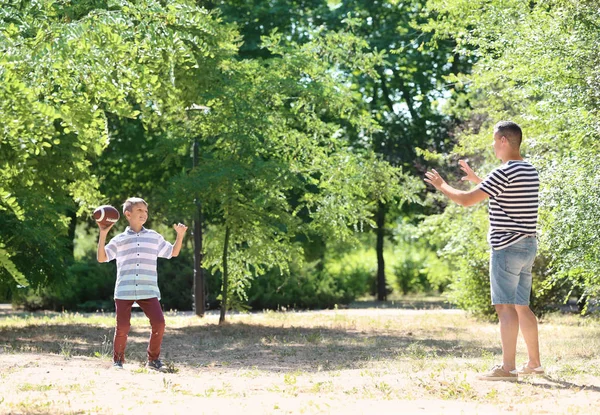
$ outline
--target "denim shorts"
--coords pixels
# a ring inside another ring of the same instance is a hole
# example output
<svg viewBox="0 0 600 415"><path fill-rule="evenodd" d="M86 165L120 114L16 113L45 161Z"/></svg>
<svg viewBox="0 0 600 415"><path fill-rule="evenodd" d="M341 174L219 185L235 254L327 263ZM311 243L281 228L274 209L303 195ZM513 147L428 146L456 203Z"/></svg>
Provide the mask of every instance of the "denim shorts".
<svg viewBox="0 0 600 415"><path fill-rule="evenodd" d="M499 250L492 249L490 260L490 271L491 299L493 305L502 304L529 305L532 282L532 268L537 251L537 241L536 237L527 237L503 249Z"/></svg>

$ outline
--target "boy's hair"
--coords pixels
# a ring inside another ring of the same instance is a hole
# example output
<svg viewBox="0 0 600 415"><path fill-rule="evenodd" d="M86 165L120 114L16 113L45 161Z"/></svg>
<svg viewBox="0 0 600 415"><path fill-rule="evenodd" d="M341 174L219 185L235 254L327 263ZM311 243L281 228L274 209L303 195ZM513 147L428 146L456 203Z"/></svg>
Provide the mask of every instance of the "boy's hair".
<svg viewBox="0 0 600 415"><path fill-rule="evenodd" d="M511 121L500 121L494 126L494 131L505 137L509 142L511 146L516 149L520 148L522 140L522 131L518 124Z"/></svg>
<svg viewBox="0 0 600 415"><path fill-rule="evenodd" d="M140 203L143 203L147 208L148 204L144 199L136 197L132 197L127 199L123 205L123 213L124 215L126 211L131 211L133 205Z"/></svg>

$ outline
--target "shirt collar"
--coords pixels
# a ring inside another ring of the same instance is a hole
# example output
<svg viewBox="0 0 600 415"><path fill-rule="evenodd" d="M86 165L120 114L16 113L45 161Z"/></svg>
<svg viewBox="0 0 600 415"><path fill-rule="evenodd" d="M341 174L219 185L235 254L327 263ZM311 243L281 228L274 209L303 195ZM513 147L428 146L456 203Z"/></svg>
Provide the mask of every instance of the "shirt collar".
<svg viewBox="0 0 600 415"><path fill-rule="evenodd" d="M137 232L133 231L128 225L125 230L126 233L131 235L136 234L139 232ZM139 233L145 233L148 230L144 227L142 227L141 231Z"/></svg>

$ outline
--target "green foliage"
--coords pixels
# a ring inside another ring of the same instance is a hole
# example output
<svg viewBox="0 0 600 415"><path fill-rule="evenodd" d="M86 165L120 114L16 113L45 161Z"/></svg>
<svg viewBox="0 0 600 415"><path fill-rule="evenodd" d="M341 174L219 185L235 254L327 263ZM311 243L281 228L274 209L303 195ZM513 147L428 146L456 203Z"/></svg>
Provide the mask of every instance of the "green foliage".
<svg viewBox="0 0 600 415"><path fill-rule="evenodd" d="M108 118L137 118L148 128L156 129L175 124L184 117L189 98L198 92L193 86L203 82L183 82L201 70L209 75L217 60L235 54L236 33L211 13L187 1L170 2L168 6L152 0L136 2L114 1L63 2L47 0L36 2L4 2L0 14L0 117L3 127L0 133L0 240L4 245L1 257L0 280L8 286L24 285L23 276L36 287L65 277L65 271L72 259L72 240L76 217L88 212L104 198L98 190L101 179L91 171L92 162L111 140Z"/></svg>
<svg viewBox="0 0 600 415"><path fill-rule="evenodd" d="M488 272L489 254L489 247L486 240L488 225L487 211L482 206L466 209L453 204L447 206L442 214L429 216L419 225L419 236L427 239L434 249L438 249L438 255L448 263L452 277L448 292L450 300L461 308L470 311L475 314L488 316L494 314L490 299L490 292Z"/></svg>
<svg viewBox="0 0 600 415"><path fill-rule="evenodd" d="M274 53L269 47L263 48L259 39L277 34L295 44L307 45L315 51L313 37L326 35L338 44L344 43L338 39L340 29L353 34L372 54L366 57L354 52L354 47L329 48L334 55L342 53L338 71L344 77L337 83L350 85L353 99L361 109L361 118L372 117L380 128L368 135L341 116L340 123L354 150L367 149L374 152L393 166L401 166L404 172L423 171L422 152L417 151L419 147L446 150L451 141L445 133L453 121L440 111L442 102L457 90L447 90L442 76L456 73L470 65L469 61L454 53L453 39L430 42L432 35L419 27L427 18L423 0L398 1L343 1L334 3L322 0L306 1L255 0L251 2L223 1L214 3L223 11L224 18L238 23L244 40L242 50L243 56L268 57ZM373 228L382 236L389 221L384 218L409 210L405 195L422 190L402 182L406 189L396 189L389 193L397 196L383 200L375 193L365 191L366 201L380 224ZM394 183L396 180L387 181L382 179L377 183ZM333 217L332 224L338 225ZM384 249L381 243L377 249Z"/></svg>
<svg viewBox="0 0 600 415"><path fill-rule="evenodd" d="M276 34L264 39L264 44L272 53L270 59L224 62L221 83L211 86L210 112L189 116L187 136L199 140L200 152L197 167L176 176L162 198L178 203L172 208L189 217L194 213L189 195L195 195L202 205L204 216L209 224L206 234L206 265L214 274L229 275L228 292L244 300L250 280L274 269L286 275L290 272L289 264L304 256L302 248L295 240L302 235L317 235L326 241L352 239L355 231L371 223L373 196L379 200L409 200L414 198L416 183L369 151L352 152L340 119L369 136L378 128L371 118L363 114L347 79L349 75L339 69L343 63L366 71L383 57L366 50L366 43L353 35L341 32L315 34L313 41L300 45L285 42ZM223 251L227 233L229 243L227 257L228 269L224 268ZM173 141L180 148L188 148L192 139ZM350 61L345 58L349 50L356 59Z"/></svg>
<svg viewBox="0 0 600 415"><path fill-rule="evenodd" d="M598 228L600 221L600 169L597 162L599 153L590 151L583 151L569 157L565 157L545 174L546 182L544 197L545 202L542 217L545 232L542 239L544 243L544 251L553 259L554 271L543 288L548 289L555 287L572 287L566 294L575 294L583 299L600 297L600 280L598 276L600 269L600 242Z"/></svg>
<svg viewBox="0 0 600 415"><path fill-rule="evenodd" d="M270 309L293 308L297 309L332 308L336 305L347 304L368 292L369 288L369 281L374 274L367 272L363 269L356 268L348 272L330 272L326 270L319 270L315 263L306 263L302 266L292 263L289 274L284 274L275 269L269 271L253 280L248 292L248 302L255 309Z"/></svg>
<svg viewBox="0 0 600 415"><path fill-rule="evenodd" d="M541 251L549 261L550 274L544 277L544 283L536 285L543 295L574 292L585 297L596 297L600 292L598 253L598 205L597 190L600 120L597 109L600 102L600 53L597 46L600 41L600 15L595 1L577 1L549 0L534 2L524 0L498 1L444 1L433 0L428 3L438 14L430 20L430 26L440 38L451 37L456 39L460 50L477 61L472 74L448 79L468 88L471 102L470 122L461 138L461 153L468 154L479 152L486 147L490 136L490 126L500 119L512 119L521 124L525 132L525 154L539 170L542 184L540 213L541 237Z"/></svg>
<svg viewBox="0 0 600 415"><path fill-rule="evenodd" d="M112 299L116 272L114 264L107 265L98 263L95 258L88 257L84 260L75 263L66 270L66 275L63 279L52 282L43 287L22 289L15 292L12 299L13 303L28 310L48 309L60 311L67 310L75 310L93 312L99 310L114 310L114 303Z"/></svg>
<svg viewBox="0 0 600 415"><path fill-rule="evenodd" d="M114 310L113 292L115 284L116 268L115 263L101 264L90 254L86 257L81 259L68 268L64 279L36 289L26 288L16 290L11 301L17 306L30 310L36 310L40 309L94 312L98 310L110 311ZM167 260L159 259L158 270L159 277L158 281L161 294L161 303L165 310L191 310L193 305L192 290L193 283L192 254L189 249L183 249L178 257ZM206 283L210 292L207 299L215 307L216 298L219 292L219 281L217 277L205 271Z"/></svg>

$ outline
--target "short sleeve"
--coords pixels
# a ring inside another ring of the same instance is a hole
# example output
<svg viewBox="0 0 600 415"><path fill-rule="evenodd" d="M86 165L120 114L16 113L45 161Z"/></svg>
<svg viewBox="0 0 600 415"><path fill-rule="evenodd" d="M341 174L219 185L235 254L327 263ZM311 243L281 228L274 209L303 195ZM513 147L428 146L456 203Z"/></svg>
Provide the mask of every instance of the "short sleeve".
<svg viewBox="0 0 600 415"><path fill-rule="evenodd" d="M106 246L105 244L105 251L107 258L106 263L115 259L117 255L117 244L114 237Z"/></svg>
<svg viewBox="0 0 600 415"><path fill-rule="evenodd" d="M504 192L508 184L508 178L504 172L499 168L497 168L488 175L477 187L492 197L496 197Z"/></svg>
<svg viewBox="0 0 600 415"><path fill-rule="evenodd" d="M170 242L166 241L162 235L158 234L158 247L157 252L158 250L157 256L162 258L166 258L168 259L172 257L173 246Z"/></svg>

